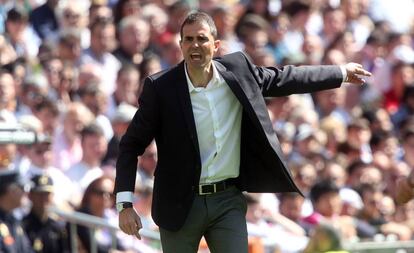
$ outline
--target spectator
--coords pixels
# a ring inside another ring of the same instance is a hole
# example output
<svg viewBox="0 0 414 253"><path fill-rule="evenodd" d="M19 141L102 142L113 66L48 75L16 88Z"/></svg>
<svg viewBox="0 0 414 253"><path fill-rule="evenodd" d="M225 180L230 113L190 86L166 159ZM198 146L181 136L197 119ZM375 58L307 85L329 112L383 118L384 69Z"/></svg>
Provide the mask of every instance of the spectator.
<svg viewBox="0 0 414 253"><path fill-rule="evenodd" d="M20 96L20 104L18 105L17 116L27 115L33 114L34 111L37 104L41 102L48 94L49 85L45 76L41 74L32 75L27 78L24 82L22 88Z"/></svg>
<svg viewBox="0 0 414 253"><path fill-rule="evenodd" d="M144 79L149 76L159 72L162 70L161 62L161 58L156 54L149 54L143 61L140 66L140 72L141 82L139 83L143 83ZM140 87L139 90L139 95L141 92L141 88L143 87Z"/></svg>
<svg viewBox="0 0 414 253"><path fill-rule="evenodd" d="M35 176L31 179L31 186L29 196L32 206L29 214L23 218L22 225L30 240L32 247L36 253L51 253L56 252L69 253L69 243L67 233L63 223L56 220L52 217L47 209L52 205L53 194L56 187L49 176L40 174Z"/></svg>
<svg viewBox="0 0 414 253"><path fill-rule="evenodd" d="M0 110L4 113L8 114L11 118L15 118L13 114L15 112L17 105L16 100L16 96L15 81L13 77L9 72L2 70L0 70Z"/></svg>
<svg viewBox="0 0 414 253"><path fill-rule="evenodd" d="M241 51L243 47L236 34L234 28L235 28L236 16L233 10L230 6L226 6L218 6L212 9L211 12L212 17L216 25L217 29L218 38L223 42L227 43L229 48L228 53L236 52L237 51Z"/></svg>
<svg viewBox="0 0 414 253"><path fill-rule="evenodd" d="M81 47L81 42L80 31L75 29L68 28L64 30L61 30L59 34L58 47L58 51L59 59L64 63L76 67L80 65Z"/></svg>
<svg viewBox="0 0 414 253"><path fill-rule="evenodd" d="M120 104L125 103L130 105L137 106L138 104L138 99L140 91L141 91L140 86L140 81L141 77L140 73L136 68L131 65L124 65L118 72L116 82L116 88L113 94L109 98L108 105L106 113L110 119L113 117L116 109Z"/></svg>
<svg viewBox="0 0 414 253"><path fill-rule="evenodd" d="M82 2L68 2L62 1L58 7L57 12L58 15L59 29L63 31L69 29L73 29L78 31L81 44L81 48L85 49L89 47L90 43L90 32L87 28L88 22L88 17L85 15L86 11Z"/></svg>
<svg viewBox="0 0 414 253"><path fill-rule="evenodd" d="M112 123L112 127L114 131L114 135L109 142L107 152L103 160L103 164L115 167L116 159L118 155L119 149L119 143L122 137L125 133L129 124L130 123L138 108L128 104L122 102L117 108L113 117L111 121Z"/></svg>
<svg viewBox="0 0 414 253"><path fill-rule="evenodd" d="M323 12L323 29L321 35L320 35L322 39L325 46L325 47L331 44L334 39L340 34L345 32L347 23L346 22L346 18L345 14L342 9L338 8L327 7Z"/></svg>
<svg viewBox="0 0 414 253"><path fill-rule="evenodd" d="M368 185L362 185L359 190L361 196L364 204L364 207L359 214L359 218L367 222L372 226L376 228L379 233L386 235L393 234L397 236L401 240L409 240L412 233L406 225L401 224L385 219L386 212L383 205L384 195L382 191L375 187Z"/></svg>
<svg viewBox="0 0 414 253"><path fill-rule="evenodd" d="M148 23L150 27L150 33L149 31L150 36L149 43L150 50L159 53L162 42L162 34L164 34L167 28L167 24L169 20L165 9L160 7L157 3L148 3L143 6L142 11L142 16Z"/></svg>
<svg viewBox="0 0 414 253"><path fill-rule="evenodd" d="M112 193L114 185L114 181L113 178L106 176L98 177L90 183L86 189L82 199L80 207L77 211L87 214L102 218L113 224L116 222L116 215L112 208L114 204L114 199ZM107 253L112 246L111 231L106 228L98 228L92 234L88 227L82 226L78 226L77 235L80 243L86 251L90 252L91 248L91 240L95 240L97 244L97 253ZM118 239L116 240L117 250L123 250L123 247Z"/></svg>
<svg viewBox="0 0 414 253"><path fill-rule="evenodd" d="M13 48L16 53L17 57L22 57L27 59L31 59L37 55L40 42L39 38L37 36L31 29L28 25L28 14L23 10L17 7L15 7L8 11L6 20L5 25L6 30L5 37Z"/></svg>
<svg viewBox="0 0 414 253"><path fill-rule="evenodd" d="M52 156L53 160L52 164L63 171L66 171L71 166L81 160L82 154L82 150L80 138L80 134L83 128L94 120L94 116L86 106L78 102L73 102L68 105L67 108L62 117L62 122L59 128L56 130L52 147Z"/></svg>
<svg viewBox="0 0 414 253"><path fill-rule="evenodd" d="M114 55L123 65L128 64L137 67L141 64L145 56L147 50L149 46L150 38L150 27L147 21L138 18L133 16L129 16L121 20L118 26L119 47L114 51Z"/></svg>
<svg viewBox="0 0 414 253"><path fill-rule="evenodd" d="M91 83L86 86L78 90L79 97L81 102L88 107L89 110L93 113L95 118L95 122L99 125L104 132L105 139L109 141L113 135L113 130L110 121L106 115L104 115L104 111L107 106L107 97L104 93L100 88L98 84L94 83Z"/></svg>
<svg viewBox="0 0 414 253"><path fill-rule="evenodd" d="M24 194L24 186L21 178L18 172L10 170L8 171L0 171L0 226L2 230L0 234L0 252L24 252L31 253L33 252L29 241L21 226L19 221L12 215L13 210L22 206L22 201Z"/></svg>
<svg viewBox="0 0 414 253"><path fill-rule="evenodd" d="M98 21L90 25L91 36L90 47L82 52L81 59L81 65L93 63L102 68L101 79L102 90L108 95L112 93L115 89L116 72L121 68L121 63L116 59L114 55L110 53L114 48L115 44L115 28L114 24L109 21L105 20L98 20Z"/></svg>
<svg viewBox="0 0 414 253"><path fill-rule="evenodd" d="M314 213L309 216L304 218L304 223L313 228L322 222L328 222L334 226L341 231L343 237L349 240L356 237L357 233L356 226L352 217L340 215L342 208L342 201L339 194L339 188L333 182L327 181L320 181L313 186L310 193L310 197L314 209Z"/></svg>
<svg viewBox="0 0 414 253"><path fill-rule="evenodd" d="M43 132L50 136L53 136L55 129L59 119L58 120L59 114L59 110L57 106L51 99L45 98L35 106L34 109L33 115L37 117L40 121L42 125Z"/></svg>
<svg viewBox="0 0 414 253"><path fill-rule="evenodd" d="M71 166L66 172L67 177L71 180L74 186L74 192L72 192L72 201L75 206L78 206L85 190L90 183L103 175L103 171L101 167L101 161L107 150L107 142L105 139L103 130L98 124L87 125L82 131L81 134L82 160Z"/></svg>

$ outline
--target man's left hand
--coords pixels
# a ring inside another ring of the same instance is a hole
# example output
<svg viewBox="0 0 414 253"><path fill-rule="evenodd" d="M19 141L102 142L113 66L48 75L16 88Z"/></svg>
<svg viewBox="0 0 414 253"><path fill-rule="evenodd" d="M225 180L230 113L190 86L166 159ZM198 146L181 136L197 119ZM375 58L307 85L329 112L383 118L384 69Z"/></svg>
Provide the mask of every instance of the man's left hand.
<svg viewBox="0 0 414 253"><path fill-rule="evenodd" d="M359 76L366 76L368 77L372 75L370 72L364 69L363 68L361 64L350 62L352 63L348 63L345 65L344 66L346 70L346 75L345 82L355 84L361 85L365 83L365 80Z"/></svg>

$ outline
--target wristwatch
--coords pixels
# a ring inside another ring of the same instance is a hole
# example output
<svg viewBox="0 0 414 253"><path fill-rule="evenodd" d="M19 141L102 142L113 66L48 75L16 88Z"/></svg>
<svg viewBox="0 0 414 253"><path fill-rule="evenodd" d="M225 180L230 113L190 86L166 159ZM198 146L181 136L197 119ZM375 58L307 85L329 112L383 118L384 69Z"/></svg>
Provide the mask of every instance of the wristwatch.
<svg viewBox="0 0 414 253"><path fill-rule="evenodd" d="M133 206L131 202L120 202L116 204L116 208L118 212L120 212L127 208L132 208Z"/></svg>

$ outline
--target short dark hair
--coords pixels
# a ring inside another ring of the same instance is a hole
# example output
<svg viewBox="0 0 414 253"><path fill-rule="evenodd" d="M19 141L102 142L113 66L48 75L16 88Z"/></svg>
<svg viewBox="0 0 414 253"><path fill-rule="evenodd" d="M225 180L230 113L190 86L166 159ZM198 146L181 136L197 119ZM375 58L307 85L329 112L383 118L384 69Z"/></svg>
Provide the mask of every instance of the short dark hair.
<svg viewBox="0 0 414 253"><path fill-rule="evenodd" d="M104 131L101 126L96 123L92 123L86 126L85 126L81 132L81 137L82 141L88 136L104 136Z"/></svg>
<svg viewBox="0 0 414 253"><path fill-rule="evenodd" d="M339 188L333 181L329 180L323 180L318 182L311 188L310 193L310 198L313 204L314 203L315 203L323 196L330 193L338 193L339 195Z"/></svg>
<svg viewBox="0 0 414 253"><path fill-rule="evenodd" d="M209 26L210 30L210 32L214 38L215 40L217 37L217 29L215 24L211 16L206 13L197 11L196 12L192 12L189 14L187 16L183 22L180 29L180 37L182 40L183 36L183 27L186 25L197 23L205 23Z"/></svg>

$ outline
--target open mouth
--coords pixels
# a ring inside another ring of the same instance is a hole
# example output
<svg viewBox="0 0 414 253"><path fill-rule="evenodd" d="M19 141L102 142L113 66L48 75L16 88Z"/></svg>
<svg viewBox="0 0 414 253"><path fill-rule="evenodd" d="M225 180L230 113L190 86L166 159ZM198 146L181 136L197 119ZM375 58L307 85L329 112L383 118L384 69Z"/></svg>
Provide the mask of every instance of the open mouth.
<svg viewBox="0 0 414 253"><path fill-rule="evenodd" d="M202 56L201 58L201 54L197 53L193 53L191 54L190 55L191 59L194 60L201 60Z"/></svg>

